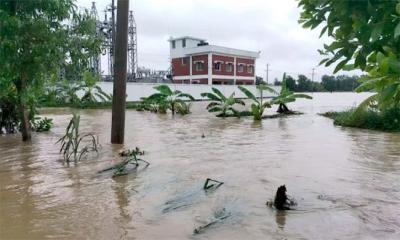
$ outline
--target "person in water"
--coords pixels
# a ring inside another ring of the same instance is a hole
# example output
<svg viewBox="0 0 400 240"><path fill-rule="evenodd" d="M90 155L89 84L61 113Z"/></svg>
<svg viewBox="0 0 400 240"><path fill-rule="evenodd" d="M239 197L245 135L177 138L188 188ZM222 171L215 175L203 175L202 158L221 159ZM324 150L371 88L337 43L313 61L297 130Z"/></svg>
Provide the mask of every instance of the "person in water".
<svg viewBox="0 0 400 240"><path fill-rule="evenodd" d="M274 206L279 210L289 210L292 208L290 207L297 204L293 201L294 200L289 199L286 193L287 190L285 185L281 185L283 186L278 187L275 197L274 202Z"/></svg>

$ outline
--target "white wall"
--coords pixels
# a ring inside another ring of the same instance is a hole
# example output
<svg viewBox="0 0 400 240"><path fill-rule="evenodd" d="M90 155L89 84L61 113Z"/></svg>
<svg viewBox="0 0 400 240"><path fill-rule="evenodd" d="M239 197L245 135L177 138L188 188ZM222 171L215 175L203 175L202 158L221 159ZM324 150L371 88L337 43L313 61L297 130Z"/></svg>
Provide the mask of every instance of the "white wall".
<svg viewBox="0 0 400 240"><path fill-rule="evenodd" d="M235 91L235 97L240 98L246 98L246 96L240 91L236 85L203 85L191 84L193 85L185 84L165 84L174 90L179 90L183 92L191 94L196 100L205 99L199 95L204 92L211 92L211 87L214 87L218 89L225 95L229 95ZM154 83L127 83L127 101L137 101L143 97L147 97L157 91L153 88L161 84ZM113 82L100 82L98 85L107 93L111 94L113 90ZM245 87L251 91L257 96L259 96L259 91L257 90L255 85L245 85ZM264 92L265 97L270 97L274 94ZM280 87L272 86L276 91L280 91Z"/></svg>

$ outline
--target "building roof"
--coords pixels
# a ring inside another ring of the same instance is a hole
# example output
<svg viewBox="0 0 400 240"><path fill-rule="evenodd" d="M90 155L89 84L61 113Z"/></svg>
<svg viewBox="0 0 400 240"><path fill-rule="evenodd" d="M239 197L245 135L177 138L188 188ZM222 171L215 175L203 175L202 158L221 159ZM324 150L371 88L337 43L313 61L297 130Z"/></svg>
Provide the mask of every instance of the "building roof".
<svg viewBox="0 0 400 240"><path fill-rule="evenodd" d="M241 56L248 57L257 58L260 56L260 52L251 51L243 50L232 48L213 45L202 45L204 46L199 46L191 48L187 48L183 49L183 53L187 55L206 53L212 52L213 53L219 53L227 55Z"/></svg>
<svg viewBox="0 0 400 240"><path fill-rule="evenodd" d="M174 41L184 39L190 39L200 41L207 41L204 39L198 38L190 36L186 36L178 37L175 38L171 36L168 40L168 41L172 42L170 41Z"/></svg>

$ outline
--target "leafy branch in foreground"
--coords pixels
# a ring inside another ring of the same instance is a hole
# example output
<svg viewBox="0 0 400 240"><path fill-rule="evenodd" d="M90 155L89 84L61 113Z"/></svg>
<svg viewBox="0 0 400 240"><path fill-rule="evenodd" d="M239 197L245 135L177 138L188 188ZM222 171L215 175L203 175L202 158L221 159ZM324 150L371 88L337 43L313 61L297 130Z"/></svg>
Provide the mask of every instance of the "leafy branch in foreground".
<svg viewBox="0 0 400 240"><path fill-rule="evenodd" d="M146 153L145 152L140 150L137 146L135 149L129 150L125 150L119 153L120 156L123 157L123 161L113 166L100 171L100 173L112 170L114 170L113 177L122 176L122 175L126 175L129 173L128 166L132 166L133 170L138 168L139 166L139 162L141 162L145 163L145 168L147 168L150 164L150 163L138 157L138 156L142 156Z"/></svg>
<svg viewBox="0 0 400 240"><path fill-rule="evenodd" d="M69 162L72 160L76 162L82 159L82 157L90 152L94 152L98 153L98 151L100 146L97 137L93 134L89 133L81 135L79 132L80 120L80 116L74 113L72 118L69 123L66 129L65 135L59 139L56 143L61 143L60 153L62 153L65 161ZM88 143L83 147L81 146L83 142Z"/></svg>
<svg viewBox="0 0 400 240"><path fill-rule="evenodd" d="M228 97L224 96L217 88L212 88L212 92L210 93L201 93L201 96L204 97L208 98L211 102L208 104L207 109L210 112L218 112L220 113L216 116L219 117L226 117L232 115L239 116L239 112L233 107L236 104L243 105L244 107L245 103L242 100L234 98L235 93L233 93Z"/></svg>
<svg viewBox="0 0 400 240"><path fill-rule="evenodd" d="M323 1L307 0L299 0L299 6L302 10L299 22L306 28L314 29L321 26L321 36L327 35L333 39L329 44L324 44L324 49L319 51L321 55L327 56L319 63L327 66L338 62L334 71L359 69L369 74L360 79L361 85L355 90L360 91L371 91L377 93L372 97L366 99L357 110L352 111L355 119L360 118L359 114L373 116L372 111L381 112L383 117L387 111L400 108L400 1L343 1L327 0Z"/></svg>

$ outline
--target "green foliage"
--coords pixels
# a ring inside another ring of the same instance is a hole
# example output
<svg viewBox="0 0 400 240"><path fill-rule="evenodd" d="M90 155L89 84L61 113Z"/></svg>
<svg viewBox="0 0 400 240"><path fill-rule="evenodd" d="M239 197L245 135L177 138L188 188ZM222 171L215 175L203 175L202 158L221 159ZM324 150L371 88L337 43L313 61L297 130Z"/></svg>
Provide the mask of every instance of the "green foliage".
<svg viewBox="0 0 400 240"><path fill-rule="evenodd" d="M339 92L353 91L360 85L358 81L360 77L356 76L338 75L339 76L329 75L322 75L322 82L314 82L310 79L304 75L298 75L297 79L295 79L288 74L286 77L286 85L289 90L296 92L323 92L327 91L332 92L341 91ZM275 79L274 85L279 86L283 83Z"/></svg>
<svg viewBox="0 0 400 240"><path fill-rule="evenodd" d="M69 162L72 160L76 162L81 160L81 158L90 152L94 152L98 153L99 146L98 140L95 135L89 133L81 135L79 131L80 121L80 116L74 113L72 118L69 123L66 129L64 136L60 138L57 142L61 144L60 153L62 153L65 161ZM86 143L88 144L82 147L82 143Z"/></svg>
<svg viewBox="0 0 400 240"><path fill-rule="evenodd" d="M46 117L42 118L38 117L34 117L36 118L32 121L31 122L31 128L37 132L45 132L50 130L53 124L52 119Z"/></svg>
<svg viewBox="0 0 400 240"><path fill-rule="evenodd" d="M0 95L0 134L5 133L14 133L18 130L19 122L19 116L17 106L17 101L16 96L14 93L13 95L11 91L8 93L3 93L6 95ZM5 92L4 89L0 90Z"/></svg>
<svg viewBox="0 0 400 240"><path fill-rule="evenodd" d="M376 111L372 109L368 109L361 111L361 113L359 109L351 109L347 111L339 112L328 112L321 115L334 119L334 124L347 127L353 127L369 129L374 130L380 130L387 131L400 132L400 108L390 108L382 111Z"/></svg>
<svg viewBox="0 0 400 240"><path fill-rule="evenodd" d="M83 75L83 83L79 88L79 90L84 90L85 92L82 98L81 97L81 102L85 103L86 102L98 102L98 98L99 99L104 102L110 101L112 100L111 96L104 92L100 87L96 85L100 79L100 75L95 75L89 71L85 71Z"/></svg>
<svg viewBox="0 0 400 240"><path fill-rule="evenodd" d="M303 24L303 27L313 29L319 26L323 27L321 31L321 36L325 34L334 39L330 44L324 45L324 50L320 50L320 54L328 56L320 62L328 66L338 61L334 72L341 70L359 69L368 72L368 76L361 79L362 85L356 90L361 91L369 90L377 92L378 109L383 110L399 106L400 98L400 1L372 1L364 0L360 1L356 0L343 1L327 0L323 1L307 0L299 0L299 6L303 8L299 22Z"/></svg>
<svg viewBox="0 0 400 240"><path fill-rule="evenodd" d="M204 97L208 98L211 102L208 104L207 109L210 112L218 112L218 117L226 117L232 115L239 116L239 112L233 107L236 104L243 105L244 107L245 103L241 100L233 98L235 94L233 93L228 97L224 96L217 88L212 88L212 93L201 93L201 96Z"/></svg>
<svg viewBox="0 0 400 240"><path fill-rule="evenodd" d="M88 12L78 12L73 0L51 0L29 1L4 0L0 2L0 77L3 87L16 89L17 102L24 140L28 140L30 136L29 128L26 127L28 123L28 115L35 114L31 111L27 114L28 108L35 110L30 104L38 104L31 99L37 100L43 91L44 86L51 80L50 76L59 72L61 67L74 69L79 72L88 67L90 57L99 54L102 40L96 36L95 22Z"/></svg>
<svg viewBox="0 0 400 240"><path fill-rule="evenodd" d="M296 101L297 98L301 98L312 99L312 97L308 95L304 94L297 94L290 90L288 88L286 84L286 73L284 73L282 83L281 90L278 96L274 97L271 102L274 106L274 104L279 105L277 112L280 113L287 113L290 111L286 105L287 104Z"/></svg>
<svg viewBox="0 0 400 240"><path fill-rule="evenodd" d="M268 102L263 102L263 93L264 91L268 91L272 93L276 93L275 90L264 84L259 84L261 85L257 85L257 88L260 92L260 100L258 100L256 96L250 91L246 88L242 86L238 86L238 87L247 97L253 101L251 105L251 112L254 118L254 120L261 120L265 109L271 107L271 104Z"/></svg>
<svg viewBox="0 0 400 240"><path fill-rule="evenodd" d="M176 109L178 104L183 103L184 99L195 100L190 94L184 93L178 90L172 91L169 86L165 85L160 85L153 88L158 91L158 92L146 98L146 100L150 103L154 103L158 105L158 112L164 113L168 109L170 109L173 115L176 113Z"/></svg>
<svg viewBox="0 0 400 240"><path fill-rule="evenodd" d="M180 102L179 102L176 107L176 112L181 115L186 115L192 112L190 110L191 105L190 103Z"/></svg>

